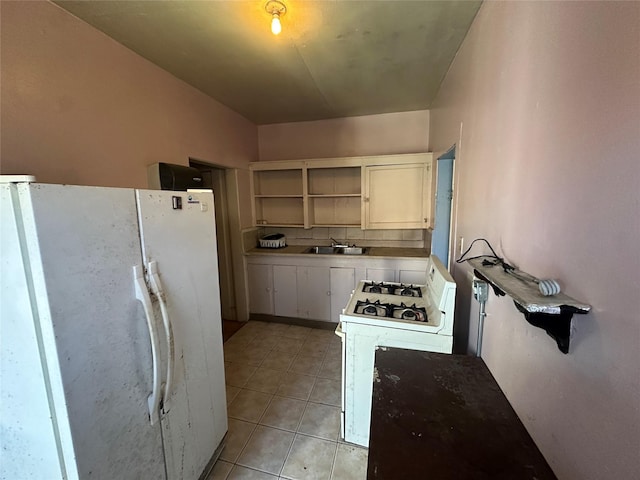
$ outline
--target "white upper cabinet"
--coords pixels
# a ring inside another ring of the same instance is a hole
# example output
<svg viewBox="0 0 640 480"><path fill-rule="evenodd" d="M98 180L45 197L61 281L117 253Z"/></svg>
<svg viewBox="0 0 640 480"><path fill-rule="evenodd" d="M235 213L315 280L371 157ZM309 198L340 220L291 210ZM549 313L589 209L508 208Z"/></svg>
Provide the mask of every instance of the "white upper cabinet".
<svg viewBox="0 0 640 480"><path fill-rule="evenodd" d="M322 226L335 227L360 227L364 229L406 229L427 228L431 226L431 175L432 153L411 154L307 160L257 162L250 164L253 214L254 226L304 227L309 228Z"/></svg>
<svg viewBox="0 0 640 480"><path fill-rule="evenodd" d="M426 154L421 162L411 163L396 163L385 165L372 165L364 167L362 223L365 229L423 229L431 226L431 154Z"/></svg>

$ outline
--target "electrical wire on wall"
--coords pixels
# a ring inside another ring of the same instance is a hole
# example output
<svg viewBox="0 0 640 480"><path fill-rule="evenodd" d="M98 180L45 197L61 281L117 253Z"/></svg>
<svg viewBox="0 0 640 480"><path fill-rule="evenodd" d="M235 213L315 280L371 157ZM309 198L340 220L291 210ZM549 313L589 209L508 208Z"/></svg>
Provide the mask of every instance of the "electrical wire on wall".
<svg viewBox="0 0 640 480"><path fill-rule="evenodd" d="M501 265L505 272L525 283L533 283L537 285L540 292L543 296L552 296L560 293L560 285L555 279L539 279L533 276L519 270L515 267L505 262L505 260L497 255L488 240L484 238L478 238L473 240L467 249L456 261L456 263L462 263L470 260L482 258L482 266L490 266ZM484 241L492 253L491 255L479 255L471 257L465 257L470 252L476 241ZM506 294L496 286L492 284L495 294L501 296Z"/></svg>
<svg viewBox="0 0 640 480"><path fill-rule="evenodd" d="M505 270L515 268L505 262L503 258L499 257L495 252L489 241L484 238L475 238L471 243L465 251L456 261L456 263L463 263L469 260L484 258L483 265L494 265L501 264ZM470 252L474 245L477 241L482 241L486 243L492 254L493 255L488 255L484 254L466 258L467 254Z"/></svg>

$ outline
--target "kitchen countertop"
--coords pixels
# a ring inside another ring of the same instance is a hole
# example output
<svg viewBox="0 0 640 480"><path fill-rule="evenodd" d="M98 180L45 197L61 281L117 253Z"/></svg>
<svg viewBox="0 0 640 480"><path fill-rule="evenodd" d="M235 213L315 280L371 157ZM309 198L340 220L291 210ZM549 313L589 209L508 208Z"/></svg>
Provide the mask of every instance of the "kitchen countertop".
<svg viewBox="0 0 640 480"><path fill-rule="evenodd" d="M364 255L345 255L339 254L335 255L317 254L308 254L304 253L311 245L288 245L287 247L275 249L255 247L245 252L245 255L303 255L313 257L343 257L356 258L379 257L391 257L396 258L400 257L413 258L428 258L429 254L427 250L418 248L389 247L369 247L369 252Z"/></svg>
<svg viewBox="0 0 640 480"><path fill-rule="evenodd" d="M556 478L481 358L462 355L454 355L381 347L376 352L367 479L415 479L430 478L442 480L552 480Z"/></svg>

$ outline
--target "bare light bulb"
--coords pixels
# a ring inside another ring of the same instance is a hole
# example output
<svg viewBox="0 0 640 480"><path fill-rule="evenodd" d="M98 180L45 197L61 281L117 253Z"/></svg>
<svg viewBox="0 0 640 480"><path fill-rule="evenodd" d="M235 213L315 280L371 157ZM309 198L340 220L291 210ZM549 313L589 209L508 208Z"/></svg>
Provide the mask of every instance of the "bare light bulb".
<svg viewBox="0 0 640 480"><path fill-rule="evenodd" d="M280 17L278 13L274 13L272 18L271 25L271 30L274 35L276 35L280 34L282 29L281 26Z"/></svg>

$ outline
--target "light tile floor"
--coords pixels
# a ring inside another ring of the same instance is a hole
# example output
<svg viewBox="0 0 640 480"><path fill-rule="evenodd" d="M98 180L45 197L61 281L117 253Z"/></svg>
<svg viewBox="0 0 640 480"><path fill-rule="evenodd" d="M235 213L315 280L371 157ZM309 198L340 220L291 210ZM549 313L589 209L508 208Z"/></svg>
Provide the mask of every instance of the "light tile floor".
<svg viewBox="0 0 640 480"><path fill-rule="evenodd" d="M341 346L340 339L331 331L276 323L250 322L224 343L229 428L225 447L208 480L271 479L316 480L359 480L366 479L367 449L342 442L339 437L340 423L340 410Z"/></svg>

